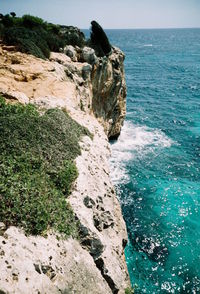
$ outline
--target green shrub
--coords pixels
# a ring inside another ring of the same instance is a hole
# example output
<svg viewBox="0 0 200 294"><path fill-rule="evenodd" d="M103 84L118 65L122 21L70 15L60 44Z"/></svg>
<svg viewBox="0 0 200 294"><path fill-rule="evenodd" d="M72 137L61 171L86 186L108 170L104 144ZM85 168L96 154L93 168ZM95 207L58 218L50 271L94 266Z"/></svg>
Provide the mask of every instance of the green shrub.
<svg viewBox="0 0 200 294"><path fill-rule="evenodd" d="M49 31L50 32L58 35L60 31L60 27L61 26L57 25L51 23L47 23L46 27L47 31Z"/></svg>
<svg viewBox="0 0 200 294"><path fill-rule="evenodd" d="M3 38L4 34L4 26L1 22L0 24L0 38Z"/></svg>
<svg viewBox="0 0 200 294"><path fill-rule="evenodd" d="M12 13L12 16L8 14L4 16L5 15L0 15L0 36L5 44L10 45L14 45L20 51L24 53L28 53L40 58L49 58L50 52L51 51L59 52L62 47L63 49L65 45L77 45L80 47L84 46L85 42L85 38L83 33L76 28L69 26L61 26L45 22L44 20L38 17L33 16L29 15L25 15L21 17L16 17L15 13Z"/></svg>
<svg viewBox="0 0 200 294"><path fill-rule="evenodd" d="M125 290L125 294L134 294L134 289L132 288L126 288Z"/></svg>
<svg viewBox="0 0 200 294"><path fill-rule="evenodd" d="M6 27L10 27L13 26L14 22L13 16L12 18L9 14L6 14L6 15L2 17L2 22L1 20L2 24Z"/></svg>
<svg viewBox="0 0 200 294"><path fill-rule="evenodd" d="M44 27L45 29L46 25L45 22L41 18L29 15L23 15L22 18L22 23L24 27L32 29L36 27Z"/></svg>
<svg viewBox="0 0 200 294"><path fill-rule="evenodd" d="M63 48L65 45L65 43L63 39L54 34L46 33L45 37L46 43L47 43L50 50L51 51L55 52L59 52L60 48Z"/></svg>
<svg viewBox="0 0 200 294"><path fill-rule="evenodd" d="M79 141L81 137L86 134L90 135L88 131L73 120L69 116L66 112L56 109L48 110L44 115L40 115L35 107L31 105L24 106L17 104L15 105L7 104L1 97L0 102L0 219L8 227L12 225L23 227L26 233L35 235L45 233L50 227L67 236L71 235L75 238L78 234L78 225L70 205L66 202L66 198L70 193L72 185L78 174L74 160L80 153Z"/></svg>
<svg viewBox="0 0 200 294"><path fill-rule="evenodd" d="M34 30L22 27L17 27L13 26L15 27L8 28L5 30L4 39L7 45L15 45L20 51L24 53L28 53L40 58L48 58L50 54L50 51L47 43L45 39L45 32L40 29Z"/></svg>

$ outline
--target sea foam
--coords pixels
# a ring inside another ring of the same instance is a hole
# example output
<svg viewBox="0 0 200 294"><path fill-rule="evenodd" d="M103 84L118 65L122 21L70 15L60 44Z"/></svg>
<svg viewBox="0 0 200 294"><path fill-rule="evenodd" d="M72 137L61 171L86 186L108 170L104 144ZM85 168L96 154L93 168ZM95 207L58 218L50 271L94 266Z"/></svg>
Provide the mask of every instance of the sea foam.
<svg viewBox="0 0 200 294"><path fill-rule="evenodd" d="M156 147L168 148L172 145L173 141L164 134L161 130L157 129L153 129L146 126L140 126L126 121L122 129L121 134L117 141L111 144L112 157L110 161L111 175L113 183L116 184L122 183L124 184L129 181L129 176L126 167L126 163L131 160L134 160L134 156L146 154L153 151Z"/></svg>

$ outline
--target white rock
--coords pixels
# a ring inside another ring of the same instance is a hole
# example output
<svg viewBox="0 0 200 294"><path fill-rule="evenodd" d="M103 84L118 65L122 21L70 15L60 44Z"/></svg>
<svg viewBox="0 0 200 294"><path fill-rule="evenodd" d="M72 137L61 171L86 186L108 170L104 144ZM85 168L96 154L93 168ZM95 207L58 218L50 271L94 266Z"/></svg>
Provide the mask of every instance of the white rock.
<svg viewBox="0 0 200 294"><path fill-rule="evenodd" d="M50 61L54 61L64 65L67 65L71 60L71 58L65 54L63 53L51 52L50 56L49 60L50 58Z"/></svg>
<svg viewBox="0 0 200 294"><path fill-rule="evenodd" d="M71 58L72 61L77 62L77 53L75 49L72 45L67 45L64 49L64 53Z"/></svg>
<svg viewBox="0 0 200 294"><path fill-rule="evenodd" d="M89 64L93 64L97 62L98 60L97 55L96 57L94 49L85 46L82 51L82 57L83 61L89 63Z"/></svg>

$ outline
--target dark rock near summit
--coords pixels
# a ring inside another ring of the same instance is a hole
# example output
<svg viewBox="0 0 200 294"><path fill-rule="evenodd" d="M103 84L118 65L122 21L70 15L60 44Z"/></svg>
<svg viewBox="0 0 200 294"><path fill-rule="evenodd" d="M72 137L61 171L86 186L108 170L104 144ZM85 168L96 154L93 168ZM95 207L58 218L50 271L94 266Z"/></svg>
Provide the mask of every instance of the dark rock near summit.
<svg viewBox="0 0 200 294"><path fill-rule="evenodd" d="M91 37L90 35L91 42L91 46L94 48L97 55L97 56L101 57L106 56L111 52L112 48L112 47L109 42L108 38L106 34L102 28L96 21L92 21L91 24Z"/></svg>

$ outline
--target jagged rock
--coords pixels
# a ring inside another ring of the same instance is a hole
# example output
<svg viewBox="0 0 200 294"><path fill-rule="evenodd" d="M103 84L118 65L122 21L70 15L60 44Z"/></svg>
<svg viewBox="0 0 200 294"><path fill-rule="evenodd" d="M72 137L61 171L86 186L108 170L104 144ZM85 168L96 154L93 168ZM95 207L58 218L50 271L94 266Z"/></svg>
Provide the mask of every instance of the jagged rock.
<svg viewBox="0 0 200 294"><path fill-rule="evenodd" d="M92 108L96 116L103 125L106 133L110 139L118 137L120 133L124 120L126 112L126 87L124 69L123 62L125 57L123 53L117 48L113 48L113 52L108 58L104 57L105 58L100 59L99 63L94 66L91 80L93 93Z"/></svg>
<svg viewBox="0 0 200 294"><path fill-rule="evenodd" d="M100 214L94 214L93 217L94 225L97 229L98 231L102 231L103 229L103 225L102 220L99 215Z"/></svg>
<svg viewBox="0 0 200 294"><path fill-rule="evenodd" d="M36 272L39 272L37 273L41 274L41 270L39 264L34 264L34 265Z"/></svg>
<svg viewBox="0 0 200 294"><path fill-rule="evenodd" d="M81 56L83 61L88 63L92 65L98 61L98 59L96 55L95 56L95 52L94 49L93 49L89 47L84 47L82 50L82 54Z"/></svg>
<svg viewBox="0 0 200 294"><path fill-rule="evenodd" d="M41 265L41 267L42 273L47 275L50 279L50 280L54 280L53 279L56 275L55 270L51 267L53 266L47 265Z"/></svg>
<svg viewBox="0 0 200 294"><path fill-rule="evenodd" d="M69 57L70 57L72 61L77 62L77 54L75 48L71 45L67 45L64 49L64 53Z"/></svg>
<svg viewBox="0 0 200 294"><path fill-rule="evenodd" d="M91 76L92 68L90 64L86 64L88 65L84 65L82 69L82 76L84 80L86 80L90 81Z"/></svg>
<svg viewBox="0 0 200 294"><path fill-rule="evenodd" d="M113 294L117 294L119 292L119 288L118 287L113 280L112 281L111 275L109 275L108 271L105 266L104 261L102 258L100 258L95 261L95 262L97 266L101 272L103 277L104 277L112 291Z"/></svg>
<svg viewBox="0 0 200 294"><path fill-rule="evenodd" d="M96 228L100 231L102 231L104 229L108 229L106 228L112 227L114 226L114 222L113 217L110 211L104 211L100 213L99 212L95 212L93 216L94 224Z"/></svg>
<svg viewBox="0 0 200 294"><path fill-rule="evenodd" d="M94 259L96 259L100 257L104 250L104 247L101 241L95 233L94 233L89 229L83 225L81 223L80 228L81 244L88 250Z"/></svg>
<svg viewBox="0 0 200 294"><path fill-rule="evenodd" d="M95 203L94 200L87 196L86 196L83 201L84 201L84 203L87 208L91 208L94 207Z"/></svg>
<svg viewBox="0 0 200 294"><path fill-rule="evenodd" d="M112 48L107 37L107 36L102 28L96 21L92 21L91 24L91 37L90 35L92 45L93 45L96 51L98 56L103 57L101 56L107 55L111 52Z"/></svg>

